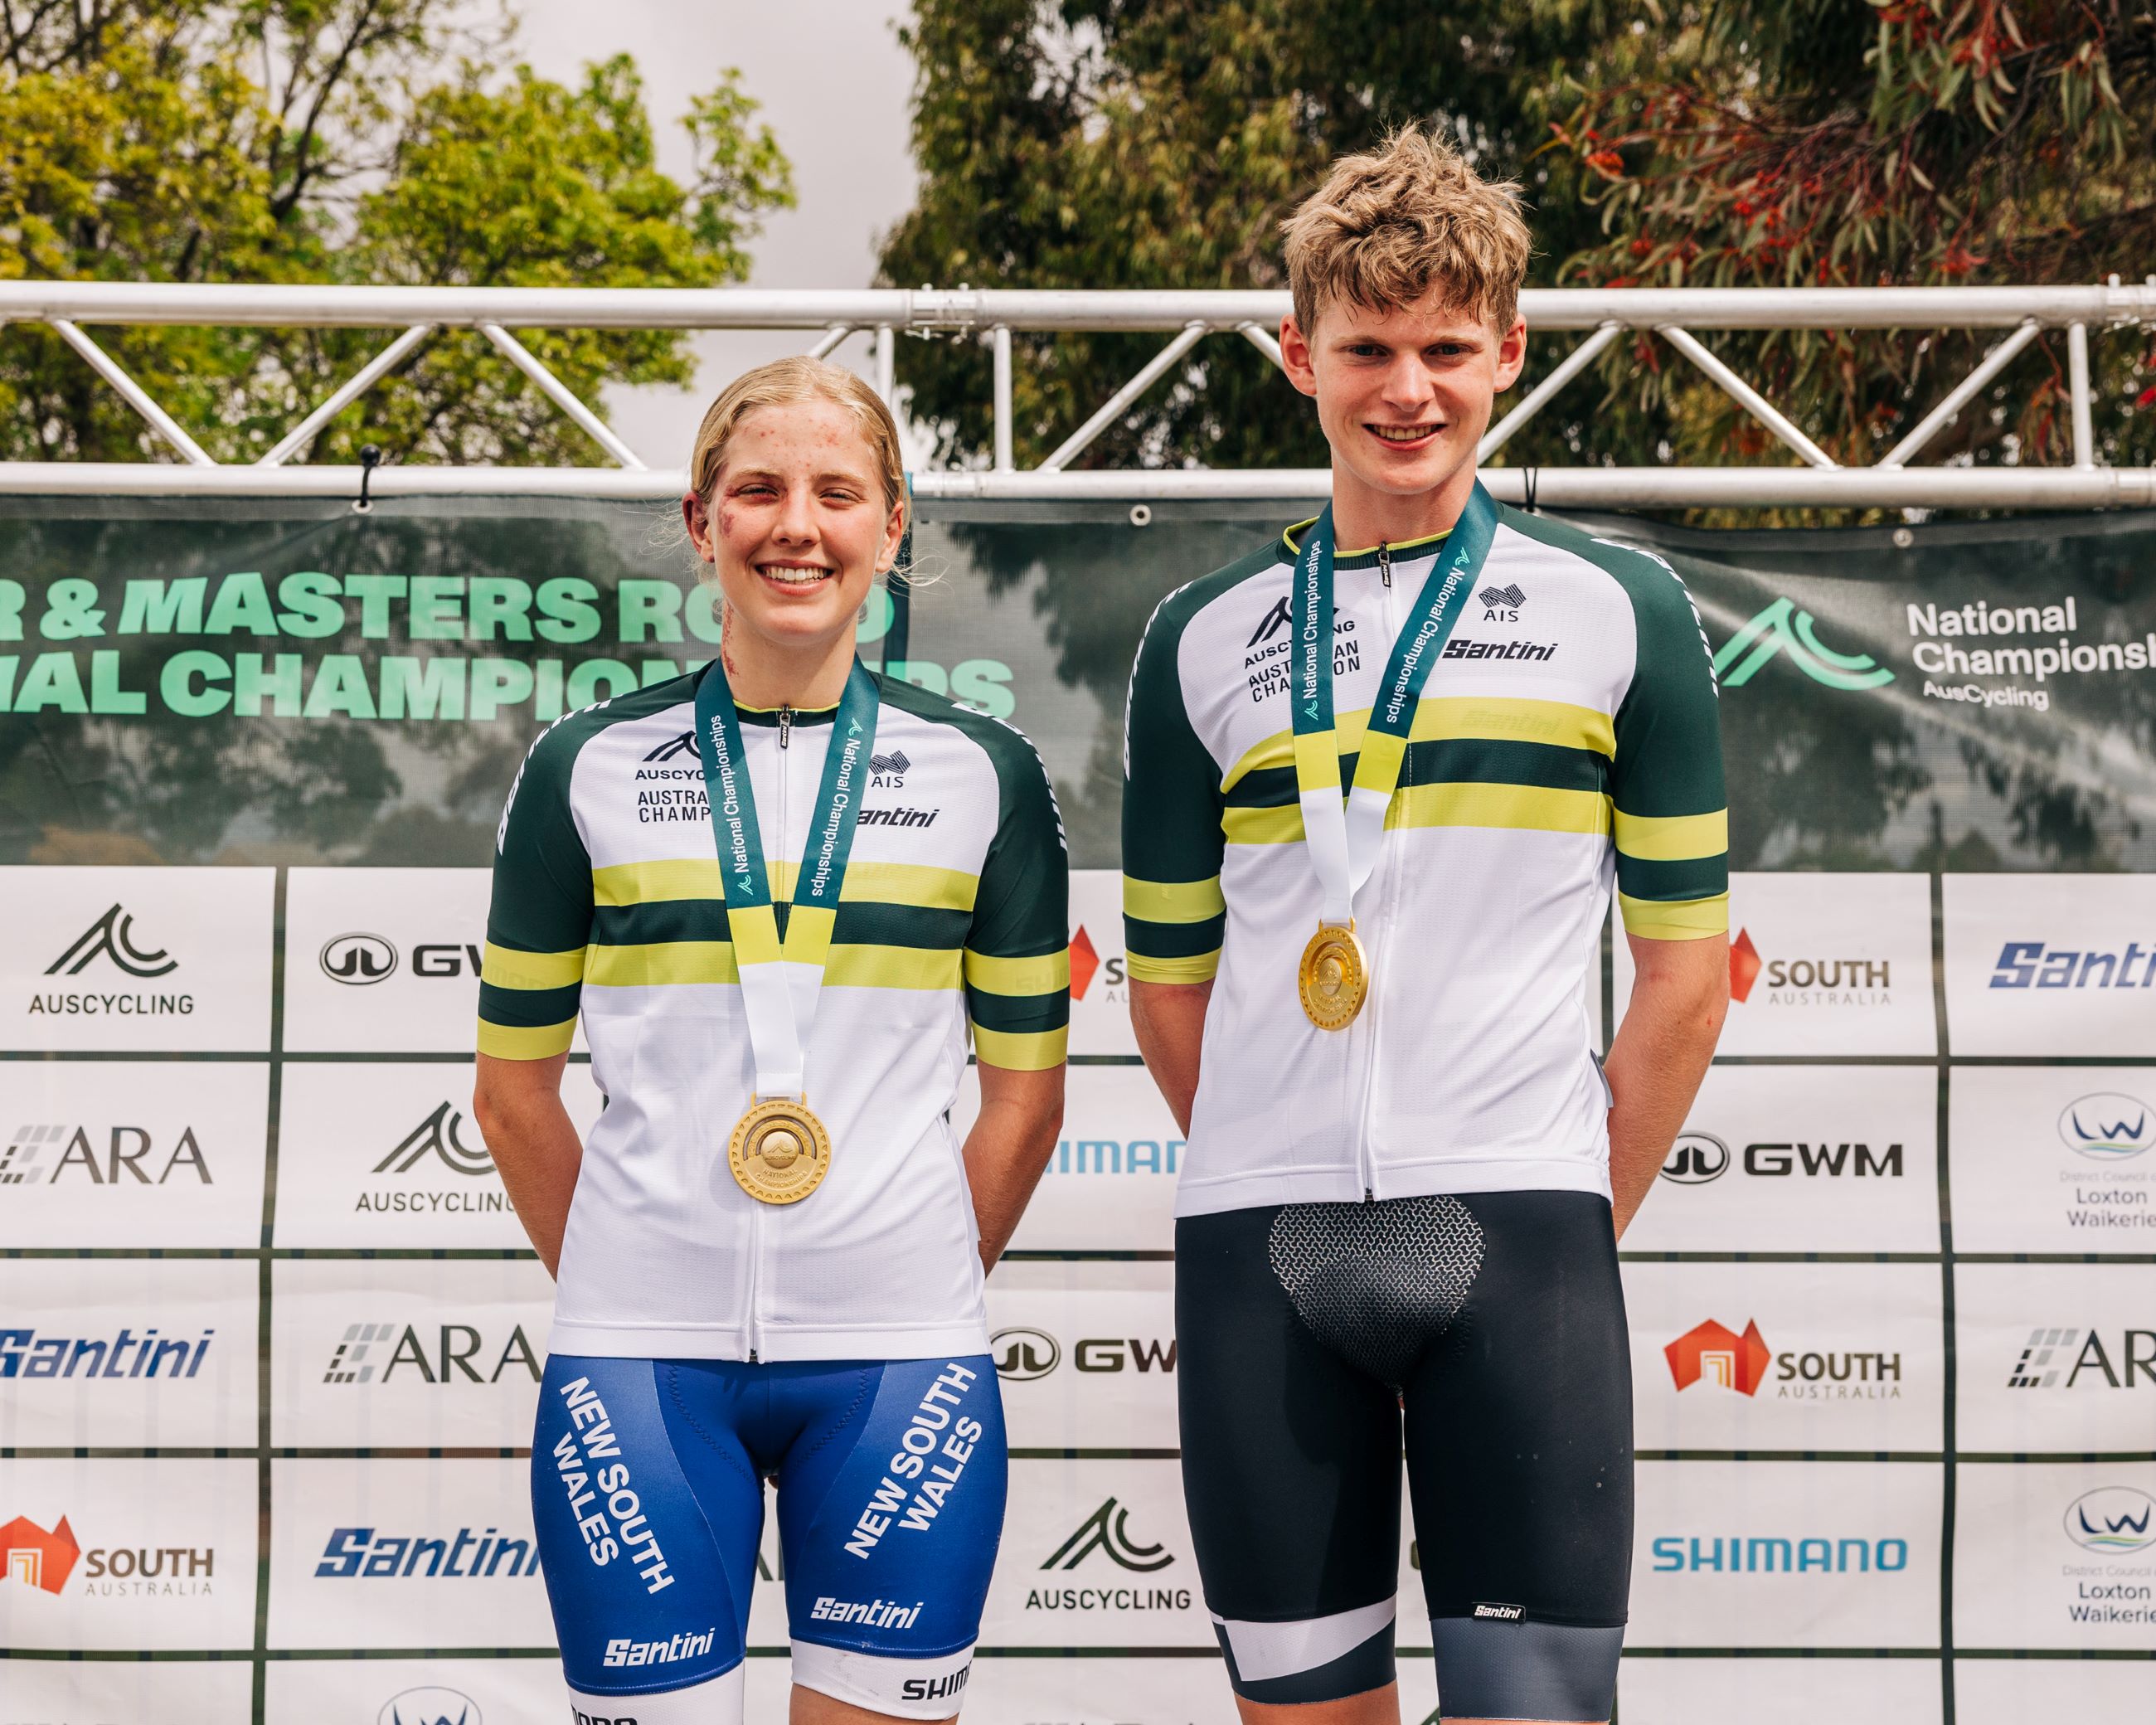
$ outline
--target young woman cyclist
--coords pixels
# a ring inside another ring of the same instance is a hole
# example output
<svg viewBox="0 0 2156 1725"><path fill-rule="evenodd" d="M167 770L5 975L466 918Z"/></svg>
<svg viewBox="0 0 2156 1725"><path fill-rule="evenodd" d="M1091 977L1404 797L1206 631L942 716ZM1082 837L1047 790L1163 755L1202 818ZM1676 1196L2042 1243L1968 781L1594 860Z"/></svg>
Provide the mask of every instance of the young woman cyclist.
<svg viewBox="0 0 2156 1725"><path fill-rule="evenodd" d="M747 372L712 404L697 438L683 514L725 602L721 658L695 673L572 713L541 737L522 767L500 828L481 996L476 1111L507 1189L558 1290L531 1464L536 1534L577 1714L660 1725L726 1725L742 1717L744 1644L767 1478L775 1481L792 1644L794 1725L874 1718L945 1719L957 1713L1004 1517L1007 1456L981 1291L1052 1149L1060 1118L1067 1015L1067 874L1060 824L1042 763L1017 731L860 666L854 651L856 615L901 547L906 509L896 429L883 403L850 372L794 358ZM607 1108L581 1147L557 1090L579 1014ZM962 1150L948 1126L971 1023L983 1106Z"/></svg>

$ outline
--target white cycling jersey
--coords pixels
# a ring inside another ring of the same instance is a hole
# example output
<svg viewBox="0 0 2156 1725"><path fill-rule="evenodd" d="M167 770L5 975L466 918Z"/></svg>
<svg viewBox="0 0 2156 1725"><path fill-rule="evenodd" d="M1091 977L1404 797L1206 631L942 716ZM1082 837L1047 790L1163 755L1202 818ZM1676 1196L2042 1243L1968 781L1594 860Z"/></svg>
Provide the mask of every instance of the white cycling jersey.
<svg viewBox="0 0 2156 1725"><path fill-rule="evenodd" d="M552 1346L558 1354L755 1360L918 1358L987 1351L977 1231L960 1149L949 1121L971 1034L979 1059L1008 1069L1042 1070L1063 1060L1068 1019L1067 875L1062 829L1044 768L1028 742L1013 728L882 676L872 758L806 1060L806 1095L833 1139L829 1174L805 1200L781 1207L757 1202L737 1184L727 1163L731 1130L751 1102L754 1070L694 728L692 675L571 714L540 738L513 786L500 830L480 999L480 1051L504 1058L540 1059L567 1050L580 1014L605 1107L587 1142L560 1262ZM741 710L742 738L777 903L785 906L808 840L833 712Z"/></svg>
<svg viewBox="0 0 2156 1725"><path fill-rule="evenodd" d="M1608 1193L1606 1091L1593 1055L1587 994L1614 875L1625 927L1636 937L1682 939L1726 931L1727 845L1715 684L1703 630L1680 580L1661 560L1507 507L1471 598L1424 685L1374 868L1354 907L1373 974L1371 998L1345 1031L1317 1029L1297 1001L1297 962L1322 910L1298 803L1290 714L1291 582L1299 529L1167 598L1148 625L1132 680L1125 763L1123 856L1129 974L1139 982L1214 983L1178 1211L1184 1216L1275 1204L1527 1189ZM1383 665L1439 547L1430 541L1335 557L1334 691L1342 786L1349 783Z"/></svg>

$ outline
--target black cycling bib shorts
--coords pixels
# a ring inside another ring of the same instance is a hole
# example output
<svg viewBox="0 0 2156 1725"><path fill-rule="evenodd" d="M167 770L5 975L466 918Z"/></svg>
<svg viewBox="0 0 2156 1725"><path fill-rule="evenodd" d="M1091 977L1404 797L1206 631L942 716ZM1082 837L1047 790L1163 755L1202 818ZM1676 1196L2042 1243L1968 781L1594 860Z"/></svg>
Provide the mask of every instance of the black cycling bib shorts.
<svg viewBox="0 0 2156 1725"><path fill-rule="evenodd" d="M1610 1717L1627 1605L1634 1503L1628 1345L1609 1203L1592 1193L1537 1190L1250 1208L1179 1219L1176 1242L1179 1399L1183 1483L1204 1593L1236 1693L1256 1702L1299 1703L1345 1698L1393 1681L1403 1447L1444 1713L1448 1717L1597 1722Z"/></svg>

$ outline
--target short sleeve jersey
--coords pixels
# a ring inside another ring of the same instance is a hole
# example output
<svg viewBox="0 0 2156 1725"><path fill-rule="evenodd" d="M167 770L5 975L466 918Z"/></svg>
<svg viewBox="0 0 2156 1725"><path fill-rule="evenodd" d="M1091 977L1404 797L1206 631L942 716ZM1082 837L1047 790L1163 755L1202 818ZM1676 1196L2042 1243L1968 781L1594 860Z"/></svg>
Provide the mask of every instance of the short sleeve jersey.
<svg viewBox="0 0 2156 1725"><path fill-rule="evenodd" d="M1701 622L1680 580L1661 559L1507 507L1474 593L1424 687L1373 875L1357 898L1358 932L1373 957L1373 998L1347 1032L1316 1029L1297 1004L1296 959L1318 921L1320 891L1304 845L1290 726L1291 574L1301 528L1164 599L1146 630L1130 688L1123 814L1126 933L1133 979L1214 984L1179 1208L1186 1215L1274 1203L1544 1187L1607 1192L1606 1091L1591 1050L1590 986L1613 883L1625 929L1650 940L1708 937L1727 930L1727 825L1714 673ZM1383 665L1439 549L1429 541L1388 547L1390 577L1373 549L1337 556L1333 656L1342 784L1350 781Z"/></svg>
<svg viewBox="0 0 2156 1725"><path fill-rule="evenodd" d="M726 1159L731 1128L752 1103L753 1064L694 731L693 675L570 714L535 743L511 791L500 829L480 998L480 1051L531 1060L567 1052L580 1022L606 1106L586 1145L562 1258L552 1347L568 1354L734 1358L911 1358L986 1349L974 1220L950 1117L971 1043L982 1062L1015 1070L1045 1070L1063 1060L1068 1016L1067 871L1062 829L1046 772L1029 742L1014 728L884 676L870 767L806 1058L807 1096L834 1140L831 1172L809 1199L787 1207L760 1204L733 1182ZM824 711L742 711L744 749L782 923L811 824L832 715Z"/></svg>

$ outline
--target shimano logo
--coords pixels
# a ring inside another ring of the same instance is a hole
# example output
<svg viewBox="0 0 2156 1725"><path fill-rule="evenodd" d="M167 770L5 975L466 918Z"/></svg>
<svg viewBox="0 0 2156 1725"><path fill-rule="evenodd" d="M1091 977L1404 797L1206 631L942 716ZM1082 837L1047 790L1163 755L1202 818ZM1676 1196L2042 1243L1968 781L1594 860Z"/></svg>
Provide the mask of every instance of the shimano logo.
<svg viewBox="0 0 2156 1725"><path fill-rule="evenodd" d="M44 970L46 975L78 975L98 957L104 956L125 973L141 979L164 976L177 968L177 962L164 949L145 952L132 940L132 918L117 901Z"/></svg>
<svg viewBox="0 0 2156 1725"><path fill-rule="evenodd" d="M938 1678L916 1678L905 1680L901 1690L901 1698L907 1700L938 1700L957 1696L966 1686L970 1677L970 1661L957 1671Z"/></svg>

